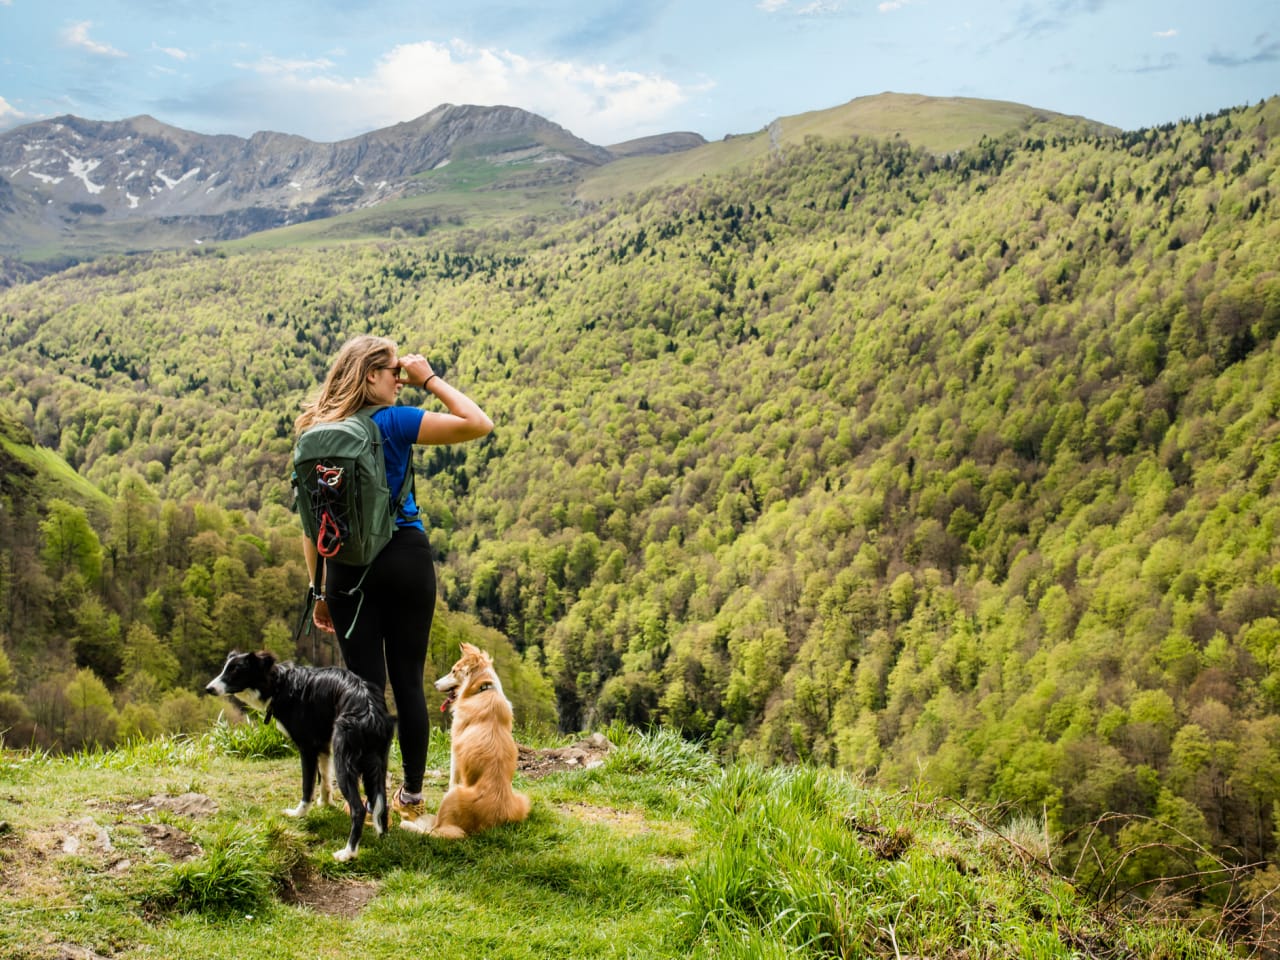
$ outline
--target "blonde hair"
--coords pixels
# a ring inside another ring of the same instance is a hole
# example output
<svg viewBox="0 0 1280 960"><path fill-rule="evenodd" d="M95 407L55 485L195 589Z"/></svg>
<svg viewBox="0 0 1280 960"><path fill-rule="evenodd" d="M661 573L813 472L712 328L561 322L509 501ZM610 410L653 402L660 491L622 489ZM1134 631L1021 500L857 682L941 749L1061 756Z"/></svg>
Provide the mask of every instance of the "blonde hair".
<svg viewBox="0 0 1280 960"><path fill-rule="evenodd" d="M396 344L388 338L369 335L359 335L347 341L340 349L332 364L316 398L304 404L303 411L294 422L297 434L315 423L336 421L349 416L372 402L368 375L373 369L389 367L397 354Z"/></svg>

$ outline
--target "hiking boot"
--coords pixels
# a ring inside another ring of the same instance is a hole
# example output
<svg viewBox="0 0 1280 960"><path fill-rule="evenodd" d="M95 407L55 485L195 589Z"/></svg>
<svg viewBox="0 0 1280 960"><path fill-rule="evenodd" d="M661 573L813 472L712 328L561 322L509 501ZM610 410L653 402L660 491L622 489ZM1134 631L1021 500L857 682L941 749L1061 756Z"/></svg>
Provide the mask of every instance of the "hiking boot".
<svg viewBox="0 0 1280 960"><path fill-rule="evenodd" d="M426 812L425 798L411 803L406 801L402 798L403 786L392 795L390 807L400 816L400 827L417 832L424 832L430 828L430 818Z"/></svg>

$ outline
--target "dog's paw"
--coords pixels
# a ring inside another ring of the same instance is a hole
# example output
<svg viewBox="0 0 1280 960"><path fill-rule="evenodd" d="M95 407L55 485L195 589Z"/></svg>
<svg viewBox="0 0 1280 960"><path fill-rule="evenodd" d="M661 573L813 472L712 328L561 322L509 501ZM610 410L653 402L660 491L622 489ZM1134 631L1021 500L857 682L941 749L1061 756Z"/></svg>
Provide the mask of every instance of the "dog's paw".
<svg viewBox="0 0 1280 960"><path fill-rule="evenodd" d="M352 860L357 856L357 850L347 846L335 852L333 856L336 861L345 862Z"/></svg>
<svg viewBox="0 0 1280 960"><path fill-rule="evenodd" d="M296 818L303 816L310 808L312 804L306 801L302 801L296 806L292 808L287 808L282 812L287 816Z"/></svg>

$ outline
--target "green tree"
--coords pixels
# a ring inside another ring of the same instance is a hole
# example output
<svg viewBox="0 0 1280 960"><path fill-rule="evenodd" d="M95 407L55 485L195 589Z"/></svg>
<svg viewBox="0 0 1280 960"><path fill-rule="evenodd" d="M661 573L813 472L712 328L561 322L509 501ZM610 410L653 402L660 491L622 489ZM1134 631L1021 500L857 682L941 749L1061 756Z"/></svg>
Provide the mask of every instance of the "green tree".
<svg viewBox="0 0 1280 960"><path fill-rule="evenodd" d="M113 744L118 718L111 696L103 682L90 669L80 669L66 685L64 692L67 705L65 728L65 743L67 748L73 750L94 746L108 747Z"/></svg>
<svg viewBox="0 0 1280 960"><path fill-rule="evenodd" d="M1269 849L1268 836L1272 829L1270 814L1280 796L1280 716L1270 715L1245 722L1234 767L1229 779L1233 794L1247 805L1248 826L1245 833L1253 856L1262 859Z"/></svg>
<svg viewBox="0 0 1280 960"><path fill-rule="evenodd" d="M121 476L111 522L111 533L106 549L111 561L111 572L114 581L124 587L125 593L131 602L137 599L140 584L145 582L160 560L159 501L137 472L127 471Z"/></svg>
<svg viewBox="0 0 1280 960"><path fill-rule="evenodd" d="M42 558L51 577L58 581L73 571L78 572L89 585L97 584L101 575L103 552L99 539L82 507L57 498L48 502L48 517L39 525L43 541Z"/></svg>
<svg viewBox="0 0 1280 960"><path fill-rule="evenodd" d="M139 674L145 674L153 680L158 690L168 690L177 680L180 673L180 665L178 659L148 625L138 622L130 627L123 643L122 667L117 679L126 685Z"/></svg>

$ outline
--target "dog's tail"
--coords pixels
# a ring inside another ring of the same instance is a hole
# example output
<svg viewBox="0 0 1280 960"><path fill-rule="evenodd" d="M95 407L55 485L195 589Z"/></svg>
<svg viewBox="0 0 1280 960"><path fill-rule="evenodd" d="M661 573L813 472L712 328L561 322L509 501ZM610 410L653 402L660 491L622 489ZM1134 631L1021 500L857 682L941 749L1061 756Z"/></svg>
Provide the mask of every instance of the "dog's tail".
<svg viewBox="0 0 1280 960"><path fill-rule="evenodd" d="M519 791L513 791L507 808L506 819L510 822L520 822L527 818L531 810L531 802L529 796Z"/></svg>
<svg viewBox="0 0 1280 960"><path fill-rule="evenodd" d="M375 827L379 834L387 832L389 824L389 814L386 794L385 773L379 775L378 779L382 786L371 789L370 781L366 778L365 787L370 811L374 821Z"/></svg>
<svg viewBox="0 0 1280 960"><path fill-rule="evenodd" d="M375 827L380 834L388 830L389 814L386 784L390 741L388 738L383 749L372 750L368 753L362 776L368 807L373 817Z"/></svg>
<svg viewBox="0 0 1280 960"><path fill-rule="evenodd" d="M375 827L380 834L388 829L389 813L386 791L386 780L391 742L394 734L394 722L384 708L376 709L372 706L365 713L339 717L334 730L335 756L338 752L337 745L341 740L344 746L342 752L350 764L351 787L363 786L366 806L372 816Z"/></svg>

